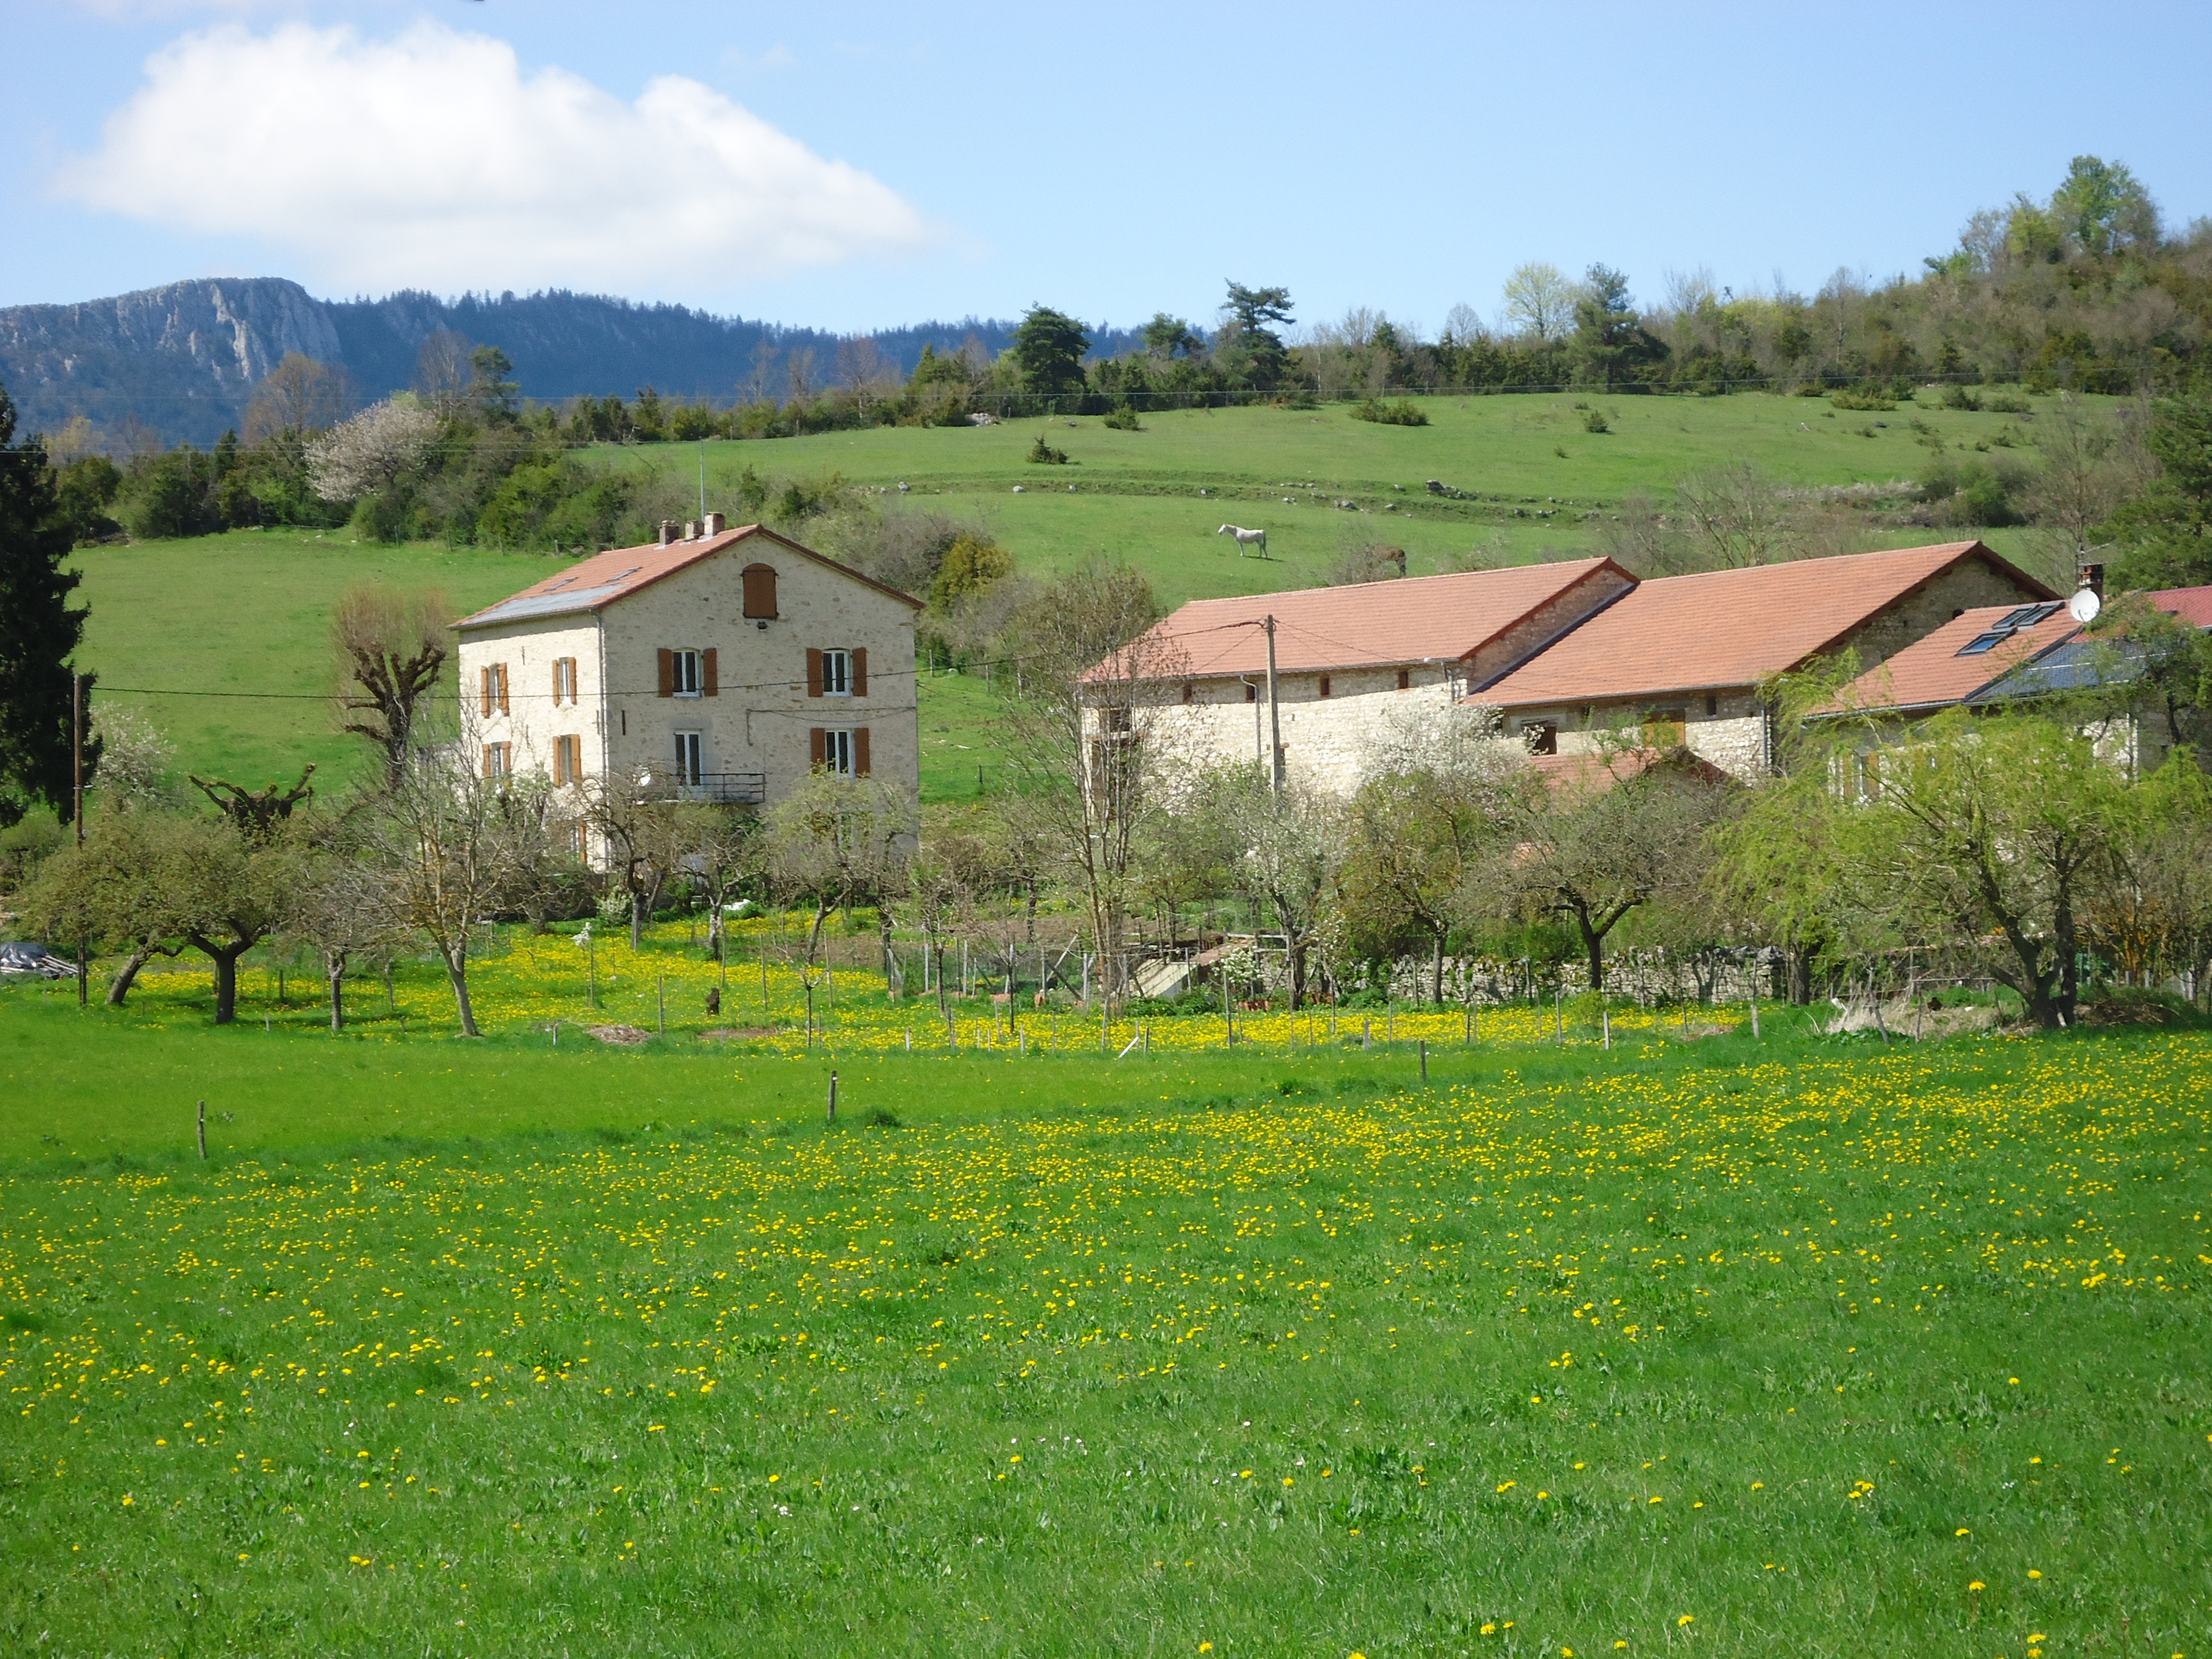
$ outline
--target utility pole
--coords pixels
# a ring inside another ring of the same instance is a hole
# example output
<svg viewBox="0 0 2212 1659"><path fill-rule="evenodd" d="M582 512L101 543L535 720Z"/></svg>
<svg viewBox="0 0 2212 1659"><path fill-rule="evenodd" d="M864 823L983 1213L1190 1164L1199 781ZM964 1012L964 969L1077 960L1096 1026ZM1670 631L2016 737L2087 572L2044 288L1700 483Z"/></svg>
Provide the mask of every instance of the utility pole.
<svg viewBox="0 0 2212 1659"><path fill-rule="evenodd" d="M1276 649L1276 619L1271 612L1263 619L1267 644L1267 697L1269 733L1268 773L1272 796L1279 802L1284 784L1284 763L1280 734Z"/></svg>
<svg viewBox="0 0 2212 1659"><path fill-rule="evenodd" d="M82 676L72 672L73 815L76 845L81 849L84 842L83 787ZM77 947L77 987L80 1007L88 1006L87 943L81 934Z"/></svg>

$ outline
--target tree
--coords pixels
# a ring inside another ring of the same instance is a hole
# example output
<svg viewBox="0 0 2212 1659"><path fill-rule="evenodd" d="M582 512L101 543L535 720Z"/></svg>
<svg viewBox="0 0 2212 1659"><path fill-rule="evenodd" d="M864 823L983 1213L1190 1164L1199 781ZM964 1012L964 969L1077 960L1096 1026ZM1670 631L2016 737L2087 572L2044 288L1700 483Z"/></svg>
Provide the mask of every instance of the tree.
<svg viewBox="0 0 2212 1659"><path fill-rule="evenodd" d="M1735 568L1764 564L1785 556L1794 525L1789 505L1780 491L1748 459L1710 468L1680 480L1675 491L1683 521L1701 556L1693 561L1697 568Z"/></svg>
<svg viewBox="0 0 2212 1659"><path fill-rule="evenodd" d="M1504 860L1496 879L1513 885L1523 912L1550 913L1571 927L1583 948L1590 990L1603 990L1606 938L1632 910L1650 903L1690 899L1706 879L1708 834L1729 810L1730 786L1713 781L1696 757L1680 749L1668 753L1631 749L1592 754L1583 775L1556 784L1523 831L1526 839Z"/></svg>
<svg viewBox="0 0 2212 1659"><path fill-rule="evenodd" d="M1503 292L1504 321L1512 331L1533 337L1540 343L1548 343L1564 335L1574 312L1574 287L1556 267L1540 261L1521 264L1506 281Z"/></svg>
<svg viewBox="0 0 2212 1659"><path fill-rule="evenodd" d="M2116 573L2127 585L2148 588L2198 585L2212 580L2212 395L2189 395L2154 401L2144 440L2159 468L2159 477L2148 490L2115 514L2109 526L2112 535L2130 545Z"/></svg>
<svg viewBox="0 0 2212 1659"><path fill-rule="evenodd" d="M516 418L520 386L512 378L514 365L503 350L495 346L477 346L470 354L471 379L466 393L467 401L480 422L486 427L512 425Z"/></svg>
<svg viewBox="0 0 2212 1659"><path fill-rule="evenodd" d="M1193 356L1205 345L1202 338L1184 319L1157 311L1140 332L1146 352L1163 361Z"/></svg>
<svg viewBox="0 0 2212 1659"><path fill-rule="evenodd" d="M425 337L418 349L412 390L422 404L438 416L450 418L460 411L472 377L471 358L474 347L465 336L448 328L439 328Z"/></svg>
<svg viewBox="0 0 2212 1659"><path fill-rule="evenodd" d="M33 802L45 802L66 816L74 785L71 660L81 641L88 611L68 603L81 578L62 567L73 545L70 530L58 517L54 477L39 440L15 442L16 413L4 386L0 386L0 829L17 823ZM88 703L92 676L84 678L84 695Z"/></svg>
<svg viewBox="0 0 2212 1659"><path fill-rule="evenodd" d="M451 752L429 751L415 754L395 783L355 813L356 843L375 877L374 903L381 927L427 936L447 972L462 1036L479 1036L466 978L471 932L514 891L525 874L517 854L529 843L509 803L507 780L482 778L459 759L468 751L465 743Z"/></svg>
<svg viewBox="0 0 2212 1659"><path fill-rule="evenodd" d="M343 368L323 364L299 352L289 352L258 386L247 405L242 431L246 443L252 446L281 432L306 434L325 430L344 417L350 400L350 387Z"/></svg>
<svg viewBox="0 0 2212 1659"><path fill-rule="evenodd" d="M1020 694L1006 705L1012 790L1003 811L1022 817L1040 845L1080 891L1100 959L1102 1021L1109 1020L1123 970L1121 935L1133 896L1146 823L1162 805L1158 786L1165 761L1160 721L1184 661L1180 651L1152 629L1159 611L1148 580L1133 568L1093 560L1042 588L1019 616L1014 630L1024 667Z"/></svg>
<svg viewBox="0 0 2212 1659"><path fill-rule="evenodd" d="M1431 1000L1443 1004L1443 963L1448 937L1475 908L1470 887L1511 842L1535 804L1536 779L1516 745L1497 740L1493 721L1476 723L1470 710L1454 710L1446 722L1424 721L1421 739L1404 745L1363 783L1351 803L1351 842L1345 879L1346 906L1357 933L1377 940L1408 929L1422 937L1431 951Z"/></svg>
<svg viewBox="0 0 2212 1659"><path fill-rule="evenodd" d="M168 873L178 887L183 919L179 932L216 965L216 1024L231 1024L235 1016L237 963L241 957L281 926L286 906L298 884L301 848L293 822L296 811L313 793L308 781L316 768L310 763L289 787L273 782L254 791L221 779L189 778L218 810L220 829L179 838Z"/></svg>
<svg viewBox="0 0 2212 1659"><path fill-rule="evenodd" d="M309 445L306 456L312 485L322 500L337 503L350 502L419 474L441 433L438 417L424 407L394 399L377 404L345 421Z"/></svg>
<svg viewBox="0 0 2212 1659"><path fill-rule="evenodd" d="M2065 556L2069 562L2081 556L2090 545L2095 532L2119 506L2129 483L2118 453L2118 434L2110 422L2092 417L2079 399L2067 398L2038 419L2035 441L2044 463L2028 485L2028 507L2035 521L2057 530L2065 538Z"/></svg>
<svg viewBox="0 0 2212 1659"><path fill-rule="evenodd" d="M1243 371L1255 388L1270 390L1280 382L1288 358L1286 344L1270 325L1292 323L1291 293L1285 286L1251 288L1230 281L1224 309L1226 323L1224 343L1243 361Z"/></svg>
<svg viewBox="0 0 2212 1659"><path fill-rule="evenodd" d="M769 811L765 826L766 849L772 880L783 893L806 898L813 910L805 936L800 976L806 998L809 1043L816 1031L815 995L821 976L821 941L827 918L836 909L877 896L892 884L915 830L896 791L872 780L842 776L818 769Z"/></svg>
<svg viewBox="0 0 2212 1659"><path fill-rule="evenodd" d="M156 955L174 957L185 949L191 900L182 875L193 863L187 844L204 832L188 817L118 803L105 804L91 818L83 844L65 847L43 861L24 901L23 922L35 935L84 941L105 951L121 951L125 959L111 979L105 1000L109 1006L123 1006L143 967Z"/></svg>
<svg viewBox="0 0 2212 1659"><path fill-rule="evenodd" d="M1601 377L1609 391L1620 374L1664 355L1665 346L1640 326L1625 275L1600 263L1590 267L1574 305L1576 353L1588 373Z"/></svg>
<svg viewBox="0 0 2212 1659"><path fill-rule="evenodd" d="M2051 197L2048 215L2085 252L2100 258L2124 250L2155 249L2159 240L2159 213L2146 189L2124 164L2106 162L2093 155L2073 157L2067 176Z"/></svg>
<svg viewBox="0 0 2212 1659"><path fill-rule="evenodd" d="M381 750L387 787L396 786L412 754L425 700L434 690L448 653L447 601L437 589L406 593L374 583L349 589L331 613L331 645L341 684L351 684L339 693L342 731L367 738Z"/></svg>
<svg viewBox="0 0 2212 1659"><path fill-rule="evenodd" d="M1014 333L1010 352L1020 373L1023 388L1032 392L1054 394L1081 391L1085 384L1083 361L1091 343L1082 325L1069 316L1040 304L1030 308Z"/></svg>
<svg viewBox="0 0 2212 1659"><path fill-rule="evenodd" d="M1345 805L1335 794L1291 781L1274 792L1263 769L1253 763L1219 769L1201 784L1206 811L1225 825L1234 825L1240 847L1228 873L1231 881L1252 897L1283 938L1286 954L1291 1008L1297 1010L1306 1005L1310 959L1340 895L1340 884L1351 831Z"/></svg>

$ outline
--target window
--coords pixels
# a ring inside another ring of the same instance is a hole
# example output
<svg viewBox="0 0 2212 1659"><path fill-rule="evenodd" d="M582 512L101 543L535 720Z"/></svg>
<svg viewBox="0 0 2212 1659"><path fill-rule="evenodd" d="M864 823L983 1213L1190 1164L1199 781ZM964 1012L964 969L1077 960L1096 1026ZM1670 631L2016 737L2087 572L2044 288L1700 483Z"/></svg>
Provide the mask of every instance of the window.
<svg viewBox="0 0 2212 1659"><path fill-rule="evenodd" d="M1649 747L1669 747L1681 744L1684 741L1687 710L1678 708L1655 711L1647 716L1643 727L1643 741Z"/></svg>
<svg viewBox="0 0 2212 1659"><path fill-rule="evenodd" d="M741 573L742 595L742 613L744 618L763 621L775 619L777 616L777 580L775 569L767 565L758 563L746 567Z"/></svg>
<svg viewBox="0 0 2212 1659"><path fill-rule="evenodd" d="M563 705L574 706L578 700L577 680L577 659L572 656L556 659L552 665L553 699L556 708Z"/></svg>
<svg viewBox="0 0 2212 1659"><path fill-rule="evenodd" d="M662 648L659 652L659 675L658 695L664 697L719 696L718 653L713 648L700 650Z"/></svg>
<svg viewBox="0 0 2212 1659"><path fill-rule="evenodd" d="M485 665L480 671L480 696L481 714L489 719L495 713L504 715L509 712L509 702L507 664L496 663Z"/></svg>
<svg viewBox="0 0 2212 1659"><path fill-rule="evenodd" d="M850 671L850 659L848 653L841 649L826 649L822 653L822 677L823 696L851 696Z"/></svg>
<svg viewBox="0 0 2212 1659"><path fill-rule="evenodd" d="M1402 667L1396 671L1396 689L1402 690L1411 689L1411 672L1409 668Z"/></svg>
<svg viewBox="0 0 2212 1659"><path fill-rule="evenodd" d="M1318 677L1318 694L1321 698L1327 699L1332 696L1332 682L1331 676L1324 674Z"/></svg>
<svg viewBox="0 0 2212 1659"><path fill-rule="evenodd" d="M862 777L871 775L870 732L867 727L849 729L815 728L810 732L811 760L816 769L838 775Z"/></svg>
<svg viewBox="0 0 2212 1659"><path fill-rule="evenodd" d="M1705 713L1708 717L1717 717L1719 711L1717 694L1709 693L1705 699Z"/></svg>
<svg viewBox="0 0 2212 1659"><path fill-rule="evenodd" d="M679 731L674 735L676 762L676 782L684 787L698 787L703 780L703 733L695 731Z"/></svg>
<svg viewBox="0 0 2212 1659"><path fill-rule="evenodd" d="M1530 755L1555 755L1558 751L1557 736L1558 729L1557 722L1547 720L1529 720L1520 722L1517 729Z"/></svg>
<svg viewBox="0 0 2212 1659"><path fill-rule="evenodd" d="M512 774L511 756L512 744L506 742L483 744L483 776L488 780L505 779Z"/></svg>
<svg viewBox="0 0 2212 1659"><path fill-rule="evenodd" d="M1113 733L1127 733L1133 730L1132 711L1127 705L1108 705L1101 712L1102 730Z"/></svg>
<svg viewBox="0 0 2212 1659"><path fill-rule="evenodd" d="M867 653L865 648L843 649L809 647L806 653L806 691L811 697L866 696Z"/></svg>
<svg viewBox="0 0 2212 1659"><path fill-rule="evenodd" d="M1960 656L1985 653L2011 637L2015 631L2040 623L2063 608L2061 602L2053 601L2015 607L1954 654Z"/></svg>
<svg viewBox="0 0 2212 1659"><path fill-rule="evenodd" d="M1246 696L1245 700L1249 704L1258 702L1258 686L1254 683L1247 679L1244 683Z"/></svg>
<svg viewBox="0 0 2212 1659"><path fill-rule="evenodd" d="M1185 682L1182 688L1182 702L1186 704L1194 703L1195 696L1195 688L1194 683Z"/></svg>
<svg viewBox="0 0 2212 1659"><path fill-rule="evenodd" d="M672 654L672 695L679 696L698 696L702 690L702 679L699 652L692 650L677 650Z"/></svg>
<svg viewBox="0 0 2212 1659"><path fill-rule="evenodd" d="M581 778L581 742L580 735L557 735L554 741L554 783L558 786L580 782Z"/></svg>

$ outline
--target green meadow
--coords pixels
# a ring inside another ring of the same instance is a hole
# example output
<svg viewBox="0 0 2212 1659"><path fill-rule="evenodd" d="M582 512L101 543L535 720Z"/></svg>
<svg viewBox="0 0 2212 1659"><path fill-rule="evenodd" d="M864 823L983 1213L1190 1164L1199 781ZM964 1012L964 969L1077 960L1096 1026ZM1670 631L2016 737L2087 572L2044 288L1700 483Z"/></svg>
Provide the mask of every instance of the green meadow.
<svg viewBox="0 0 2212 1659"><path fill-rule="evenodd" d="M984 428L890 428L780 441L585 451L592 465L660 468L689 480L705 458L709 504L732 502L744 468L775 480L831 477L881 490L879 506L941 511L987 525L1028 570L1048 574L1096 556L1127 560L1147 572L1164 603L1320 582L1351 547L1376 541L1406 548L1412 573L1431 573L1472 552L1504 562L1591 552L1596 514L1638 492L1665 500L1676 480L1701 468L1745 459L1792 485L1844 485L1911 477L1926 459L1908 422L1921 420L1956 448L2011 439L2022 456L2033 429L2014 416L1904 407L1885 414L1833 410L1824 399L1771 397L1588 398L1565 395L1425 399L1431 427L1384 427L1352 420L1342 406L1148 413L1143 432L1116 432L1095 418L1017 422ZM368 578L443 588L459 614L539 580L550 556L356 544L350 533L274 530L82 551L77 559L93 615L84 655L118 702L144 708L173 738L181 766L261 781L313 759L329 775L359 765L358 744L336 735L323 695L330 686L325 635L328 606L350 584ZM925 799L972 797L978 763L993 767L988 692L971 680L945 676L921 683ZM1269 532L1269 558L1242 557L1217 529L1224 520ZM1023 458L1040 430L1071 458L1066 466L1028 465ZM1910 530L1868 533L1877 543L1968 533ZM1596 405L1612 430L1587 433L1579 402ZM2020 551L2021 532L1990 532L1999 550ZM1480 500L1437 497L1425 489L1430 478Z"/></svg>
<svg viewBox="0 0 2212 1659"><path fill-rule="evenodd" d="M2211 1047L2200 1036L2133 1033L1902 1043L1821 1039L1783 1010L1686 1042L1663 1027L1431 1048L1328 1043L1101 1057L1072 1051L775 1053L678 1034L617 1051L515 1018L479 1043L378 1017L334 1036L304 1012L218 1030L174 997L81 1014L64 988L0 989L0 1649L30 1655L1000 1654L2028 1656L2205 1650L2212 1541L2212 1389L2203 1372Z"/></svg>

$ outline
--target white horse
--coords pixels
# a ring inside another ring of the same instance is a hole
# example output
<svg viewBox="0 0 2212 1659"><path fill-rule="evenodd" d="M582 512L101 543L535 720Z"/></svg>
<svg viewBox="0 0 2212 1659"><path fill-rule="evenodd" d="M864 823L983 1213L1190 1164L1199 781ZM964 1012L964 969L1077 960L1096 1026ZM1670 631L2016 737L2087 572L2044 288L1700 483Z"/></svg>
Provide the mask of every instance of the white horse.
<svg viewBox="0 0 2212 1659"><path fill-rule="evenodd" d="M1240 557L1244 556L1244 550L1249 546L1256 545L1260 556L1265 556L1267 553L1267 532L1262 529L1247 529L1230 525L1224 525L1217 531L1217 534L1230 534L1235 538Z"/></svg>

